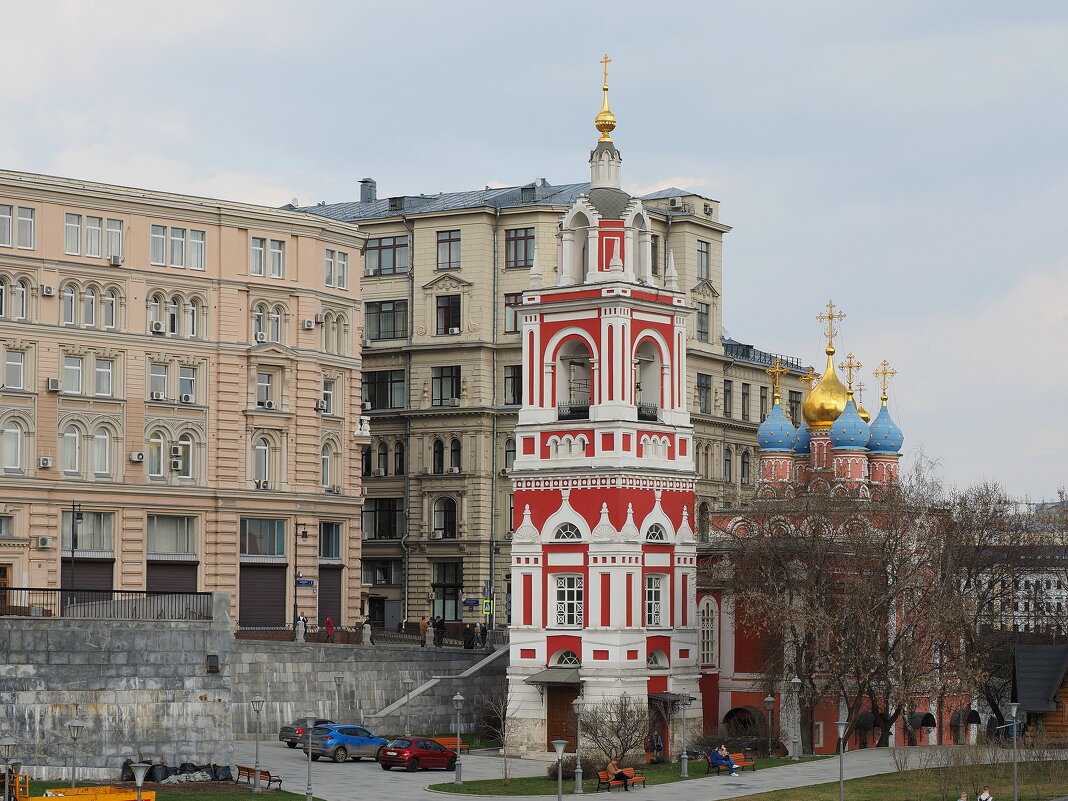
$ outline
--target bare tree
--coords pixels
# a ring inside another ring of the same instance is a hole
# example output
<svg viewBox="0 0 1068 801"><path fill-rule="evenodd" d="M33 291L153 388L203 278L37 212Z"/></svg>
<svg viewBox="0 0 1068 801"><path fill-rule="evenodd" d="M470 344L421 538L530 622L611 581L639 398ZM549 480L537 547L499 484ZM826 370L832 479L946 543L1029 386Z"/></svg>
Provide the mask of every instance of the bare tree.
<svg viewBox="0 0 1068 801"><path fill-rule="evenodd" d="M605 760L618 759L622 764L632 752L641 752L650 724L649 710L644 700L636 700L626 695L601 699L599 703L586 705L581 715L581 733L583 744L592 744Z"/></svg>
<svg viewBox="0 0 1068 801"><path fill-rule="evenodd" d="M501 752L502 784L507 787L510 783L510 768L511 746L510 737L517 719L510 706L508 692L501 690L490 694L480 709L478 716L479 725L489 735L501 742Z"/></svg>

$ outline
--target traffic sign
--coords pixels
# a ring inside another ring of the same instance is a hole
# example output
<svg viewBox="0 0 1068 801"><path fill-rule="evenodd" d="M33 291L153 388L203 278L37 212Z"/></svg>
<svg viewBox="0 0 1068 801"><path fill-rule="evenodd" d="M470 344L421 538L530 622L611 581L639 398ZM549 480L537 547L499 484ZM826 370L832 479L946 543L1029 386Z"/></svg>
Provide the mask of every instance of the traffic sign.
<svg viewBox="0 0 1068 801"><path fill-rule="evenodd" d="M483 600L482 604L483 608L483 615L488 616L492 614L492 600Z"/></svg>

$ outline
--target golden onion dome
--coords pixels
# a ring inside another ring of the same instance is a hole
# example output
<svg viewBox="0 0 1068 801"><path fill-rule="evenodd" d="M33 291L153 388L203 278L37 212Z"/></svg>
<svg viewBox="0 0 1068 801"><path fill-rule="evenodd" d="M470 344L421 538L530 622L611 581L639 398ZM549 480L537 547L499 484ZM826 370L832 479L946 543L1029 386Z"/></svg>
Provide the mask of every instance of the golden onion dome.
<svg viewBox="0 0 1068 801"><path fill-rule="evenodd" d="M602 88L603 94L603 99L602 108L595 118L595 127L601 134L598 141L607 142L611 142L612 139L610 135L616 126L617 122L617 118L611 111L609 107L608 94L608 64L611 61L606 54L601 62L604 67L604 79Z"/></svg>
<svg viewBox="0 0 1068 801"><path fill-rule="evenodd" d="M812 429L828 429L844 410L848 401L848 390L836 375L833 360L835 349L829 342L826 349L827 365L822 377L809 393L802 406L803 417Z"/></svg>
<svg viewBox="0 0 1068 801"><path fill-rule="evenodd" d="M857 407L858 415L863 419L865 423L870 423L871 419L870 413L863 407L862 403L858 402Z"/></svg>

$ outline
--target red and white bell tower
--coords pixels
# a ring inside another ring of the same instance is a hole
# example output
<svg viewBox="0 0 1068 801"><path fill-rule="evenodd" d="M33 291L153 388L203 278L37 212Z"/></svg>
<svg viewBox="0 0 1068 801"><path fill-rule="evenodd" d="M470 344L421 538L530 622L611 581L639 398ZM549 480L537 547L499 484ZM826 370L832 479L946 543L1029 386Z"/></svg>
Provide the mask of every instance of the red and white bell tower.
<svg viewBox="0 0 1068 801"><path fill-rule="evenodd" d="M515 521L511 555L512 597L509 682L517 742L535 750L551 750L552 739L568 739L568 752L575 748L574 698L581 694L589 705L627 693L635 703L649 703L651 727L677 748L684 724L700 734L697 622L695 618L696 545L691 523L694 506L693 432L686 405L686 319L690 312L669 260L664 289L651 284L650 225L642 203L619 188L621 157L610 136L616 121L608 107L606 62L603 108L595 120L601 137L590 158L591 190L577 199L561 221L558 284L542 288L540 270L533 268L523 307L523 402L516 430L517 454L513 469Z"/></svg>

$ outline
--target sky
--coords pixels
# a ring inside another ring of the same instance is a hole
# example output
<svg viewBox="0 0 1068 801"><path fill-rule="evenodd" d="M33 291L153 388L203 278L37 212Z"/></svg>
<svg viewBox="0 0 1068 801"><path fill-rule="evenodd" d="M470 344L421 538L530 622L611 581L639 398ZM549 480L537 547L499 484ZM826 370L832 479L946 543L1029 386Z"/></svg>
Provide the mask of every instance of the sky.
<svg viewBox="0 0 1068 801"><path fill-rule="evenodd" d="M884 357L898 371L891 390L891 412L905 433L905 468L921 454L936 461L951 486L993 480L1019 499L1051 499L1068 481L1068 368L1068 5L1057 3L822 0L743 0L723 2L378 2L184 0L180 5L137 0L2 0L7 79L0 83L0 167L271 205L356 200L359 178L374 177L381 196L454 191L546 179L553 185L587 180L594 114L600 109L601 54L610 54L611 105L620 122L613 136L623 155L623 187L636 194L674 185L720 201L721 219L733 228L724 245L724 322L731 337L823 367L818 315L830 297L846 313L836 345L864 363L867 409L878 409L873 371Z"/></svg>

